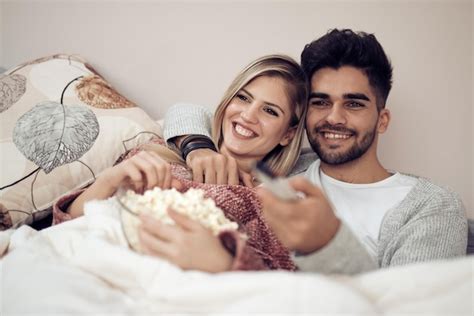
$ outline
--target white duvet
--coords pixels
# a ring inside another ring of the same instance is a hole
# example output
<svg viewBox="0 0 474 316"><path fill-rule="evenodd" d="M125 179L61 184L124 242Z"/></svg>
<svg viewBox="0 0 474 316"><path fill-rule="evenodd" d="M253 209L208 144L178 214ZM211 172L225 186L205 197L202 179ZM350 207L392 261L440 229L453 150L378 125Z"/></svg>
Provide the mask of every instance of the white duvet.
<svg viewBox="0 0 474 316"><path fill-rule="evenodd" d="M1 315L68 315L72 314L103 315L142 315L170 313L199 314L209 315L235 313L321 314L398 315L412 314L439 315L473 315L473 257L420 264L383 270L352 277L282 272L234 272L215 275L198 272L186 272L160 259L137 254L129 250L123 235L117 213L107 201L87 203L84 217L38 232L25 226L13 232L1 232L0 237L0 253L9 243L8 252L0 261L1 293Z"/></svg>

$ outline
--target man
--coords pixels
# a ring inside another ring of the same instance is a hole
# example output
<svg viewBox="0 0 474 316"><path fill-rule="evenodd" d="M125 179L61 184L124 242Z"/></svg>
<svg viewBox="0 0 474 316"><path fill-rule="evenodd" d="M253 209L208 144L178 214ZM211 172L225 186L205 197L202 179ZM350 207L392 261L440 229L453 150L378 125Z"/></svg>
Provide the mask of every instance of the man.
<svg viewBox="0 0 474 316"><path fill-rule="evenodd" d="M377 155L378 135L386 131L390 121L390 113L385 106L392 82L392 67L382 47L373 35L349 30L332 30L322 37L307 45L302 52L302 66L311 82L311 91L306 122L307 134L312 148L320 158L312 163L302 177L291 178L290 183L294 189L304 193L305 197L297 201L287 202L280 200L264 189L259 190L265 216L275 233L287 247L295 252L294 260L302 271L353 274L378 268L464 255L466 251L467 237L467 219L462 203L457 195L422 178L389 171L382 166ZM205 149L194 153L199 165L198 170L214 170L216 174L225 161L215 165L220 156ZM187 162L193 169L193 156L188 156ZM176 133L172 136L195 133L189 130L185 133ZM211 180L219 178L214 175Z"/></svg>

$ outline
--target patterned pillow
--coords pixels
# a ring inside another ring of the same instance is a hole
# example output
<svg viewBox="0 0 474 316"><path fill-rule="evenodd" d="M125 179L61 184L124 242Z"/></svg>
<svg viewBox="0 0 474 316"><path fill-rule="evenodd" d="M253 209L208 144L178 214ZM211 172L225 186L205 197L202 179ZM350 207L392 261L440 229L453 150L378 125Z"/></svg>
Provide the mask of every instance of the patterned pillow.
<svg viewBox="0 0 474 316"><path fill-rule="evenodd" d="M0 188L0 226L1 230L44 218L50 212L49 208L56 199L93 181L102 170L112 165L117 158L127 150L139 144L146 142L154 135L161 135L161 128L141 109L114 90L108 82L80 57L68 55L54 55L23 64L8 71L0 76L0 155L1 159Z"/></svg>

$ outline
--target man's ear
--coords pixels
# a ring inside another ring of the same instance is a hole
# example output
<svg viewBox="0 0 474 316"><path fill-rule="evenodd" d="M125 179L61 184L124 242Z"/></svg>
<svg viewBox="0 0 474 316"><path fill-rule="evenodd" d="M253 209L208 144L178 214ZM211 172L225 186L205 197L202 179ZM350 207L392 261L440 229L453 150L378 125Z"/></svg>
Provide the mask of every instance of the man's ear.
<svg viewBox="0 0 474 316"><path fill-rule="evenodd" d="M295 127L290 127L285 134L279 144L284 147L285 146L286 146L291 142L295 135L296 134L297 126L293 126Z"/></svg>
<svg viewBox="0 0 474 316"><path fill-rule="evenodd" d="M387 129L388 128L391 117L390 111L389 110L384 108L379 112L379 116L377 130L378 133L384 133Z"/></svg>

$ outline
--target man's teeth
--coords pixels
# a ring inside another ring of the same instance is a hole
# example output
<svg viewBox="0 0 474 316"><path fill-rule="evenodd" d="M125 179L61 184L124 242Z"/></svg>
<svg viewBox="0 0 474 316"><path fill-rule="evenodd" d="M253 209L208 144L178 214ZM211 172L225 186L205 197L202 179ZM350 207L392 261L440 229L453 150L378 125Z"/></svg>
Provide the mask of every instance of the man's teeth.
<svg viewBox="0 0 474 316"><path fill-rule="evenodd" d="M347 139L351 136L350 135L342 134L328 133L324 133L324 137L328 139Z"/></svg>
<svg viewBox="0 0 474 316"><path fill-rule="evenodd" d="M239 135L247 137L250 137L254 135L254 132L251 131L243 127L238 124L235 125L235 130Z"/></svg>

